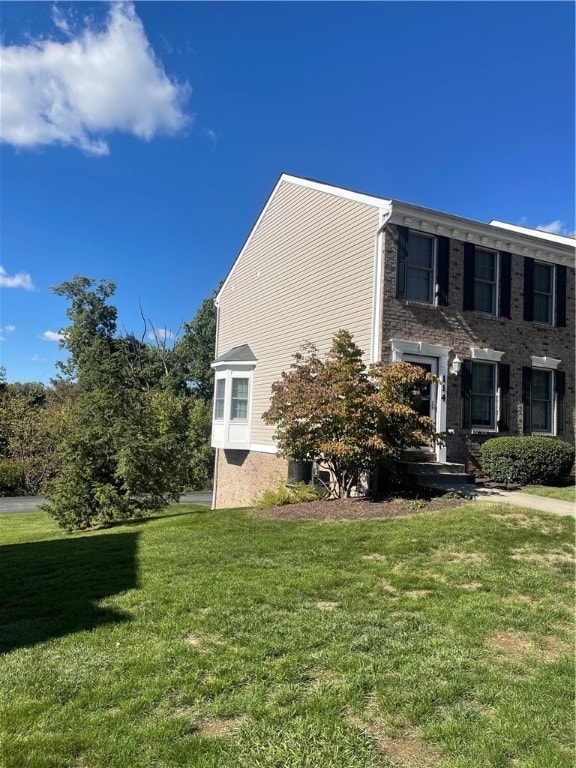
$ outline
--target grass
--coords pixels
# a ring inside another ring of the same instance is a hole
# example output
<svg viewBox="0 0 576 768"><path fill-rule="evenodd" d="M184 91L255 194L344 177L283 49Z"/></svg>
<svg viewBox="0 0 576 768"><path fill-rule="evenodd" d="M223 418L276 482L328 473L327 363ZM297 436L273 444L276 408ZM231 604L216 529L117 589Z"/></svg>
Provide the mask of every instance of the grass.
<svg viewBox="0 0 576 768"><path fill-rule="evenodd" d="M572 563L574 521L502 505L476 502L459 508L394 520L332 523L262 520L243 510L211 512L189 507L148 522L66 537L41 513L2 516L0 523L1 614L0 639L4 652L0 668L0 762L3 768L412 768L559 768L573 765Z"/></svg>
<svg viewBox="0 0 576 768"><path fill-rule="evenodd" d="M570 485L568 486L527 486L521 489L523 493L526 493L576 503L576 485Z"/></svg>

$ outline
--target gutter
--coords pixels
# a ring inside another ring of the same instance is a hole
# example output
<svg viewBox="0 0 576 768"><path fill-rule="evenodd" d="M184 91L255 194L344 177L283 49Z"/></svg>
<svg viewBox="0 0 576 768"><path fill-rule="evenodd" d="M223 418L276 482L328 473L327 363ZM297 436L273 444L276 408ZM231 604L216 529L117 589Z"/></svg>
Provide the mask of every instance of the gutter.
<svg viewBox="0 0 576 768"><path fill-rule="evenodd" d="M214 463L213 486L212 501L211 510L215 510L218 481L219 448L216 448L215 453ZM216 325L214 359L216 360L218 356L219 326L220 322L219 301L219 293L214 300L217 314L216 319ZM211 431L214 418L214 414L213 413L212 420Z"/></svg>
<svg viewBox="0 0 576 768"><path fill-rule="evenodd" d="M380 208L380 222L375 234L374 271L372 308L371 339L370 362L375 363L381 360L382 305L383 249L383 232L391 217L393 212L392 202L387 210Z"/></svg>

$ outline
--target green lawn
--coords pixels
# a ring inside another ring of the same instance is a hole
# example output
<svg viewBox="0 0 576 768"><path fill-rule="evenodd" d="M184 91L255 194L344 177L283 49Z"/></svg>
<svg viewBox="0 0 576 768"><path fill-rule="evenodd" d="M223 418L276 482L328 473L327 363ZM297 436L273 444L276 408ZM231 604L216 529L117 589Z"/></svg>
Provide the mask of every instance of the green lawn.
<svg viewBox="0 0 576 768"><path fill-rule="evenodd" d="M447 511L379 521L326 523L262 520L245 511L210 511L181 506L155 520L82 535L64 536L41 512L0 517L1 662L0 667L0 766L8 768L427 768L558 768L573 765L573 520L495 504L476 502Z"/></svg>
<svg viewBox="0 0 576 768"><path fill-rule="evenodd" d="M573 485L569 486L556 487L550 486L527 486L522 488L522 492L530 494L552 498L576 503L576 486Z"/></svg>

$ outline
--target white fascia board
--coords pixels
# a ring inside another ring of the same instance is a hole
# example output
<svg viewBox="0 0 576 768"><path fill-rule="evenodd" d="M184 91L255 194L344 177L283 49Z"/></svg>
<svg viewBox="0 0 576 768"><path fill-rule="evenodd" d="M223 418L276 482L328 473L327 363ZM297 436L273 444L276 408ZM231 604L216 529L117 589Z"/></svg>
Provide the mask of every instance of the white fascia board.
<svg viewBox="0 0 576 768"><path fill-rule="evenodd" d="M404 202L392 200L393 211L391 222L423 231L432 234L442 235L466 241L497 250L503 250L551 263L563 264L574 269L575 263L575 245L570 238L562 238L563 242L552 241L547 237L533 234L533 230L518 232L508 227L500 227L492 223L488 224L441 212Z"/></svg>
<svg viewBox="0 0 576 768"><path fill-rule="evenodd" d="M243 245L215 299L216 306L218 306L221 295L225 289L236 267L248 246L261 221L275 197L282 183L286 182L334 195L338 197L380 208L389 208L391 201L386 199L364 194L315 181L283 173L278 180Z"/></svg>
<svg viewBox="0 0 576 768"><path fill-rule="evenodd" d="M572 248L576 248L576 238L570 237L534 228L522 226L496 220L491 220L488 224L503 229L510 230L517 233L539 238L547 241L566 245Z"/></svg>
<svg viewBox="0 0 576 768"><path fill-rule="evenodd" d="M228 273L220 290L215 299L215 303L218 308L221 294L222 294L231 278L236 266L242 257L268 208L272 202L283 180L284 173L276 183L256 221L249 233L240 251Z"/></svg>
<svg viewBox="0 0 576 768"><path fill-rule="evenodd" d="M391 205L392 201L388 199L362 193L313 180L300 177L292 176L288 174L282 174L280 181L286 181L304 187L336 196L342 198L379 208L387 208Z"/></svg>
<svg viewBox="0 0 576 768"><path fill-rule="evenodd" d="M209 365L216 370L229 370L250 372L256 367L258 360L252 361L231 361L213 362Z"/></svg>

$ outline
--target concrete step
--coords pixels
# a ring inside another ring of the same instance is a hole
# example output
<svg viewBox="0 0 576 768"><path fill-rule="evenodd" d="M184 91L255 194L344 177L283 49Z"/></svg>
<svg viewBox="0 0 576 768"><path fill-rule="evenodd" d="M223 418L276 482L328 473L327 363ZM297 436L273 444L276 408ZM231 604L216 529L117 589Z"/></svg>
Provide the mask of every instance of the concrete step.
<svg viewBox="0 0 576 768"><path fill-rule="evenodd" d="M423 475L430 476L466 474L464 464L447 462L437 462L433 463L429 462L422 463L416 462L410 462L406 464L407 473L411 475Z"/></svg>
<svg viewBox="0 0 576 768"><path fill-rule="evenodd" d="M433 476L425 475L415 475L411 476L411 481L417 485L422 487L433 488L433 489L446 487L447 491L453 487L465 485L470 485L472 481L469 475L465 474L446 474Z"/></svg>

